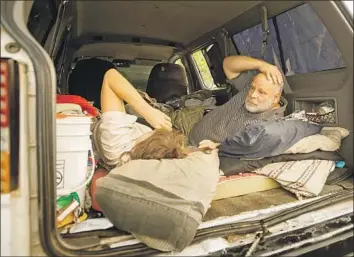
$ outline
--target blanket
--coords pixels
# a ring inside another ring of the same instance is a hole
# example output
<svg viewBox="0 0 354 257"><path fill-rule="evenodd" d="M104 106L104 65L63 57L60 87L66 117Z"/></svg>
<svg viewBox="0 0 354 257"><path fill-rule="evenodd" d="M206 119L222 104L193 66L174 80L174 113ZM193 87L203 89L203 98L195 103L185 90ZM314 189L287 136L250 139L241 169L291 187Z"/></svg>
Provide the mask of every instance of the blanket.
<svg viewBox="0 0 354 257"><path fill-rule="evenodd" d="M335 169L335 162L327 160L304 160L302 161L294 161L275 163L270 164L263 167L254 171L255 173L267 176L275 180L285 189L295 194L299 200L305 197L314 197L319 195L323 188L328 177L329 173Z"/></svg>

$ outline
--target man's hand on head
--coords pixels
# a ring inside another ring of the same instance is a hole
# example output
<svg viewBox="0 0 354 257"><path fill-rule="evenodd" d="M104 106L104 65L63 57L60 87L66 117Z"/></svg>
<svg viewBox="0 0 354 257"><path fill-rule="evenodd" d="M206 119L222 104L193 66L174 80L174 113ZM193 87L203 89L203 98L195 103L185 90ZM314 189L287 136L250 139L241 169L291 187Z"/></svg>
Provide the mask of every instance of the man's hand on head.
<svg viewBox="0 0 354 257"><path fill-rule="evenodd" d="M273 81L274 84L279 84L279 85L283 84L283 78L281 73L277 67L268 63L264 62L261 63L263 64L259 67L259 71L265 74L267 78L269 81Z"/></svg>

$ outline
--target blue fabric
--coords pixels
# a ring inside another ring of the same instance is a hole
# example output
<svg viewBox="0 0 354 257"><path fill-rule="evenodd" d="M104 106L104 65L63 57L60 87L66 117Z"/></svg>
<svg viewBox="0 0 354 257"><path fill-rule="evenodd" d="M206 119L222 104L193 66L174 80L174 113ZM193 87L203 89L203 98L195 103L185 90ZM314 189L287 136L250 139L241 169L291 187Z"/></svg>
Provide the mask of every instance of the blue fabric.
<svg viewBox="0 0 354 257"><path fill-rule="evenodd" d="M321 129L321 126L298 120L278 120L276 121L267 121L249 125L243 130L222 142L219 148L219 156L224 157L228 157L249 159L270 157L282 154L301 139L319 133Z"/></svg>
<svg viewBox="0 0 354 257"><path fill-rule="evenodd" d="M345 166L345 161L336 161L336 165L335 163L336 168L344 168Z"/></svg>

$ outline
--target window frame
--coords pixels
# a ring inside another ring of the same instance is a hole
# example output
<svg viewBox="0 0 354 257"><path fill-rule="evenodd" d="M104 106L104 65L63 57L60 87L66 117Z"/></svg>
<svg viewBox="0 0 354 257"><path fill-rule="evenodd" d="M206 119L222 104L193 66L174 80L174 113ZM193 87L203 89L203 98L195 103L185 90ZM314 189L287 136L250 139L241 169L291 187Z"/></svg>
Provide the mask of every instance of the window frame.
<svg viewBox="0 0 354 257"><path fill-rule="evenodd" d="M181 61L182 66L185 70L187 81L187 92L188 94L192 92L194 90L193 77L191 74L188 61L188 54L186 55L177 55L173 57L172 63L177 64L176 62L179 60Z"/></svg>

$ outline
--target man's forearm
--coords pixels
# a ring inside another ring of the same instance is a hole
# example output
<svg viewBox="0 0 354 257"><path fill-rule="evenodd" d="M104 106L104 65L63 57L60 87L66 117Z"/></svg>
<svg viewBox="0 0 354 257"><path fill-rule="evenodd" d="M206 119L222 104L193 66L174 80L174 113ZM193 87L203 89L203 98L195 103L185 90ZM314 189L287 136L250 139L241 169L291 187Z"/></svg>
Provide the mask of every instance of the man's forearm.
<svg viewBox="0 0 354 257"><path fill-rule="evenodd" d="M223 64L224 71L226 76L230 79L236 77L241 73L245 71L259 69L264 63L264 61L250 57L246 56L229 56L224 59Z"/></svg>

